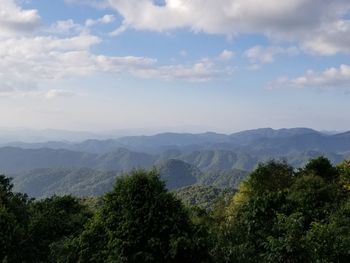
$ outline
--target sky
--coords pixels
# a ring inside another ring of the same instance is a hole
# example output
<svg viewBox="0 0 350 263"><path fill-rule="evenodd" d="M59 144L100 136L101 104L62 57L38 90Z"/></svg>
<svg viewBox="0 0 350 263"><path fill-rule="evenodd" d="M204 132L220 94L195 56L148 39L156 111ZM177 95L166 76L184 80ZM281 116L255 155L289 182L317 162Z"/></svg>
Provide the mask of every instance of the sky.
<svg viewBox="0 0 350 263"><path fill-rule="evenodd" d="M228 133L248 129L263 127L281 128L296 127L308 127L320 130L350 130L350 0L103 0L0 0L0 127L46 128L71 130L100 131L119 129L145 129L163 131L199 132L212 131Z"/></svg>

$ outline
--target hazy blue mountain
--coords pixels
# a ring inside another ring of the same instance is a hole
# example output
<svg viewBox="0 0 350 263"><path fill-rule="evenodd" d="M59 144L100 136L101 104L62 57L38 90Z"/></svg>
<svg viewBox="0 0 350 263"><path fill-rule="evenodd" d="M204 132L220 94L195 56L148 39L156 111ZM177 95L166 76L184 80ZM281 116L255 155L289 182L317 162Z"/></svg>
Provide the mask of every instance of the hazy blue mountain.
<svg viewBox="0 0 350 263"><path fill-rule="evenodd" d="M313 134L317 135L321 133L312 129L306 128L300 128L280 129L276 130L271 128L260 128L262 129L257 129L244 131L235 133L230 135L230 140L236 143L248 143L259 139L266 138L264 139L279 138L283 138L290 137L298 135L306 135Z"/></svg>
<svg viewBox="0 0 350 263"><path fill-rule="evenodd" d="M53 141L41 143L28 143L16 142L8 143L4 146L10 146L28 149L46 148L59 149L63 149L93 153L101 154L110 152L120 148L126 148L135 151L150 153L161 153L169 150L189 148L191 150L199 148L203 148L204 145L222 142L226 142L229 136L212 133L196 134L187 134L165 133L151 136L137 136L123 137L119 139L99 140L87 140L77 143Z"/></svg>
<svg viewBox="0 0 350 263"><path fill-rule="evenodd" d="M26 149L15 147L6 147L0 148L0 169L5 172L12 172L40 168L67 167L87 167L102 170L128 170L134 168L148 168L154 165L158 160L180 159L195 166L204 171L227 170L233 169L250 170L254 168L259 161L280 157L293 158L293 163L303 163L305 151L316 152L330 157L336 162L344 157L344 153L350 152L350 132L333 135L328 135L306 128L285 129L275 130L267 128L236 133L229 136L215 133L189 134L166 133L153 136L141 136L125 137L115 140L88 140L81 143L53 142L21 145ZM301 159L297 160L299 154ZM124 150L120 150L123 145Z"/></svg>
<svg viewBox="0 0 350 263"><path fill-rule="evenodd" d="M305 128L284 129L276 130L268 128L241 132L229 135L218 134L214 133L190 134L165 133L152 136L136 136L105 140L87 140L80 143L62 142L56 142L24 144L19 143L15 145L23 147L0 147L0 173L11 174L22 174L16 180L17 185L23 180L22 189L34 189L32 193L41 196L50 193L76 192L80 195L100 193L109 187L115 177L115 172L111 175L108 171L128 172L132 169L157 167L161 172L163 179L167 181L169 189L173 189L196 184L211 185L218 187L236 187L245 177L247 173L256 167L258 163L273 159L284 159L295 167L302 167L309 159L323 155L329 158L334 164L350 158L350 132L335 134L326 134Z"/></svg>
<svg viewBox="0 0 350 263"><path fill-rule="evenodd" d="M72 150L87 152L101 154L111 152L121 147L121 144L116 140L111 139L107 140L87 140L77 144L71 145L70 148Z"/></svg>
<svg viewBox="0 0 350 263"><path fill-rule="evenodd" d="M183 160L195 166L204 171L230 170L233 169L251 170L255 167L257 163L257 159L247 154L238 154L234 152L226 150L204 150L202 151L196 151L184 156L180 157Z"/></svg>
<svg viewBox="0 0 350 263"><path fill-rule="evenodd" d="M161 177L166 183L168 189L170 190L187 186L197 183L198 178L200 178L202 173L198 168L183 161L174 159L171 159L166 161L162 162L157 165L157 169L159 170Z"/></svg>
<svg viewBox="0 0 350 263"><path fill-rule="evenodd" d="M42 148L59 149L64 149L74 151L93 153L100 154L111 152L116 150L121 147L120 143L113 139L103 140L90 139L82 142L75 143L71 142L55 141L33 143L13 142L5 144L5 146L16 147L27 149L38 149Z"/></svg>
<svg viewBox="0 0 350 263"><path fill-rule="evenodd" d="M338 138L343 138L350 139L350 131L342 133L334 134L333 133L333 137Z"/></svg>
<svg viewBox="0 0 350 263"><path fill-rule="evenodd" d="M96 165L96 160L97 156L93 154L80 152L76 152L62 149L50 149L46 148L36 149L25 149L10 147L0 148L0 171L7 173L10 173L40 168L66 167L64 168L73 167L92 167Z"/></svg>
<svg viewBox="0 0 350 263"><path fill-rule="evenodd" d="M314 150L312 151L326 152L330 152L339 153L347 151L350 149L350 138L343 134L341 135L308 134L304 134L283 138L266 138L254 141L254 142L246 146L242 149L244 150L258 154L285 154L298 151L300 152Z"/></svg>
<svg viewBox="0 0 350 263"><path fill-rule="evenodd" d="M226 142L228 138L227 135L208 132L200 134L176 133L164 133L151 136L140 136L124 137L117 140L120 144L127 148L149 152L161 152L178 147L184 147L194 145L199 145L215 143L222 142Z"/></svg>
<svg viewBox="0 0 350 263"><path fill-rule="evenodd" d="M74 147L75 143L63 141L49 141L45 142L28 143L24 142L12 142L4 144L3 147L13 147L25 149L38 149L42 148L59 149L69 149L73 147Z"/></svg>
<svg viewBox="0 0 350 263"><path fill-rule="evenodd" d="M156 158L149 154L133 152L125 149L122 149L102 155L59 149L50 149L46 148L36 149L25 149L10 147L5 147L0 149L0 171L7 173L13 173L30 170L38 168L80 168L84 167L97 169L100 170L122 170L127 171L134 168L148 168L152 167Z"/></svg>
<svg viewBox="0 0 350 263"><path fill-rule="evenodd" d="M160 154L158 160L161 161L165 161L171 159L180 159L181 155L183 154L183 150L181 150L178 148L172 148L174 149L169 149L165 151Z"/></svg>
<svg viewBox="0 0 350 263"><path fill-rule="evenodd" d="M88 140L78 143L74 143L54 141L43 143L9 143L8 146L13 146L30 149L42 148L63 149L100 154L111 152L119 148L125 148L133 151L157 154L177 150L187 153L198 150L223 149L234 151L256 152L277 153L284 153L295 150L325 150L335 152L349 148L349 133L333 135L327 135L311 129L305 128L282 129L276 130L269 128L244 131L229 135L206 132L201 134L171 133L164 133L151 136L132 136L106 140Z"/></svg>
<svg viewBox="0 0 350 263"><path fill-rule="evenodd" d="M29 196L39 198L51 196L52 194L61 195L70 194L83 197L88 196L99 196L112 189L116 177L118 173L114 171L103 172L94 170L87 168L72 169L66 168L57 168L53 169L45 168L40 169L36 169L26 172L21 173L15 176L13 181L16 191L27 193Z"/></svg>
<svg viewBox="0 0 350 263"><path fill-rule="evenodd" d="M100 155L96 158L96 163L95 168L101 170L115 170L128 171L132 169L136 169L143 168L147 169L151 168L154 164L156 157L145 153L134 152L126 149L118 149L117 151L111 152L106 154Z"/></svg>

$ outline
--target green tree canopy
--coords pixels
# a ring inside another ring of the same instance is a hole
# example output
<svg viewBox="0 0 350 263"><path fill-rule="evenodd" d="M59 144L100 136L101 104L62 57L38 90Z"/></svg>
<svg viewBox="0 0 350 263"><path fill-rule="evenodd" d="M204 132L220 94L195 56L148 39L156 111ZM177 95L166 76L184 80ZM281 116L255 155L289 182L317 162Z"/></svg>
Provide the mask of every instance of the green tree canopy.
<svg viewBox="0 0 350 263"><path fill-rule="evenodd" d="M102 207L87 226L79 238L79 254L77 258L78 262L205 262L207 258L207 252L205 239L201 237L201 229L196 227L190 220L188 213L179 200L166 190L165 185L159 178L159 174L155 171L148 172L142 171L135 171L128 175L118 178L112 192L105 195Z"/></svg>
<svg viewBox="0 0 350 263"><path fill-rule="evenodd" d="M10 179L0 174L0 261L17 262L21 262L24 256L23 253L19 253L23 247L23 241L26 237L26 227L29 221L29 215L26 208L30 201L26 195L12 192L13 186Z"/></svg>
<svg viewBox="0 0 350 263"><path fill-rule="evenodd" d="M349 192L344 192L343 185L338 182L346 177L349 170L346 162L335 168L328 159L321 157L312 160L303 168L296 172L286 164L273 161L261 165L254 171L250 175L226 209L226 221L224 225L221 243L221 249L217 249L216 253L223 262L349 262L350 251L349 247L350 234L348 225L349 217L348 204Z"/></svg>

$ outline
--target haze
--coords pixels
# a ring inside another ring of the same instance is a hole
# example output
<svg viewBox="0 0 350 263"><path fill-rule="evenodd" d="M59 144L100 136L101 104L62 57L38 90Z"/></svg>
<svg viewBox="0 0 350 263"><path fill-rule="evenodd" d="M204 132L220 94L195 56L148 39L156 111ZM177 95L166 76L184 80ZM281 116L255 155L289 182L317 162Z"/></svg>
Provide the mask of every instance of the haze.
<svg viewBox="0 0 350 263"><path fill-rule="evenodd" d="M43 129L47 128L86 131L100 131L141 128L150 131L179 131L194 132L205 131L230 132L261 127L308 127L320 130L349 130L350 53L350 2L346 0L327 1L319 0L287 0L283 1L237 0L205 1L167 0L163 1L141 0L56 0L52 1L42 0L29 1L1 0L0 16L0 118L2 127L23 127L33 129Z"/></svg>

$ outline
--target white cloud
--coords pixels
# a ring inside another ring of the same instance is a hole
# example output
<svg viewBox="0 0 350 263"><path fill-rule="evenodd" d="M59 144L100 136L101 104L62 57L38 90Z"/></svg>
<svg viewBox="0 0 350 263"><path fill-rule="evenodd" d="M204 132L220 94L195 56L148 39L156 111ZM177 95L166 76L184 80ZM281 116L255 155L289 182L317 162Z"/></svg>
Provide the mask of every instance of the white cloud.
<svg viewBox="0 0 350 263"><path fill-rule="evenodd" d="M184 80L194 82L201 82L208 81L220 75L221 74L225 74L225 71L218 69L212 61L208 59L203 59L193 64L185 65L181 64L175 65L161 66L157 67L140 69L134 72L138 76L146 78L158 78L166 80L175 80L173 79Z"/></svg>
<svg viewBox="0 0 350 263"><path fill-rule="evenodd" d="M143 78L156 78L166 80L207 81L221 74L225 74L225 70L217 68L213 61L208 59L195 62L193 64L163 65L158 65L157 60L146 57L125 56L121 57L98 55L93 54L89 49L94 45L99 44L101 40L97 37L89 34L83 34L75 36L61 38L50 36L24 37L10 38L0 42L0 84L0 93L6 93L24 91L39 88L41 83L53 82L66 79L87 76L92 76L101 73L108 73L129 74Z"/></svg>
<svg viewBox="0 0 350 263"><path fill-rule="evenodd" d="M107 14L102 17L97 19L87 19L83 25L76 23L71 19L65 20L61 20L56 22L51 25L47 32L53 34L72 34L85 33L89 33L89 28L99 24L105 24L103 25L109 24L115 21L115 16L113 15Z"/></svg>
<svg viewBox="0 0 350 263"><path fill-rule="evenodd" d="M314 33L305 38L304 42L302 43L302 47L307 51L315 54L328 55L334 55L339 52L350 54L350 20L339 20L332 23L324 25L318 30Z"/></svg>
<svg viewBox="0 0 350 263"><path fill-rule="evenodd" d="M108 15L108 14L98 19L90 19L86 20L85 25L88 27L95 26L93 25L100 24L109 24L115 21L115 16L113 15Z"/></svg>
<svg viewBox="0 0 350 263"><path fill-rule="evenodd" d="M244 56L248 58L252 63L264 63L262 64L274 62L275 56L280 55L295 55L299 52L297 48L295 47L290 47L286 48L278 46L263 47L261 46L254 46L244 52Z"/></svg>
<svg viewBox="0 0 350 263"><path fill-rule="evenodd" d="M321 72L317 72L310 70L308 71L302 76L294 78L281 78L273 82L270 87L273 88L281 88L285 87L300 88L305 88L328 89L346 89L346 90L350 89L350 66L344 64L335 69L335 67L329 68Z"/></svg>
<svg viewBox="0 0 350 263"><path fill-rule="evenodd" d="M4 95L11 94L26 94L30 92L39 93L48 86L64 80L97 75L101 73L114 74L127 74L143 78L155 78L165 80L206 81L222 75L228 74L229 70L215 64L216 58L210 59L204 59L184 64L159 64L156 59L147 57L125 56L109 56L94 54L91 49L102 42L100 38L91 34L88 28L97 24L108 24L113 22L115 18L113 15L106 15L96 20L87 20L85 25L76 24L73 20L58 21L46 28L42 28L34 34L18 34L25 29L33 29L38 25L40 18L36 10L23 10L11 0L4 0L5 9L0 9L0 94ZM48 98L64 97L68 95L67 91L55 89L41 94ZM17 27L12 28L11 34L5 35L3 28L7 25L4 21L10 21L11 15L13 20L17 22ZM227 60L233 56L233 52L224 50L220 57Z"/></svg>
<svg viewBox="0 0 350 263"><path fill-rule="evenodd" d="M317 24L319 19L316 15L324 13L323 8L327 2L319 0L315 1L299 0L287 0L283 1L269 0L221 0L219 4L216 0L194 0L190 1L184 0L166 0L164 6L160 6L156 4L151 0L109 0L110 5L118 11L124 18L124 24L137 29L146 29L158 31L164 31L184 27L188 27L196 31L201 31L209 33L218 33L233 34L244 31L249 32L279 30L288 28L293 29L297 29L305 26L305 24ZM317 6L320 3L321 7Z"/></svg>
<svg viewBox="0 0 350 263"><path fill-rule="evenodd" d="M86 5L101 9L107 8L109 5L107 1L108 0L64 0L65 3L70 4L75 4Z"/></svg>
<svg viewBox="0 0 350 263"><path fill-rule="evenodd" d="M90 75L100 72L116 72L127 71L136 68L150 65L155 63L155 60L147 58L127 56L128 57L111 57L92 54L89 50L92 46L97 44L101 41L98 37L91 35L80 35L72 37L60 38L47 36L12 38L0 42L0 71L1 71L0 80L23 80L24 83L27 80L56 80L65 78Z"/></svg>
<svg viewBox="0 0 350 263"><path fill-rule="evenodd" d="M223 50L221 54L220 54L218 58L221 60L226 61L231 60L234 56L234 52L227 50Z"/></svg>
<svg viewBox="0 0 350 263"><path fill-rule="evenodd" d="M20 76L8 76L6 71L0 73L0 96L7 96L13 94L23 94L28 92L32 92L36 90L37 90L37 84L30 79L25 79Z"/></svg>
<svg viewBox="0 0 350 263"><path fill-rule="evenodd" d="M33 32L39 26L40 22L40 17L37 10L32 9L30 10L24 10L17 5L14 0L1 0L0 19L0 37L8 36L21 35Z"/></svg>
<svg viewBox="0 0 350 263"><path fill-rule="evenodd" d="M71 19L67 19L69 20L62 20L58 21L51 25L49 29L47 30L49 33L60 34L66 34L82 32L84 29L85 28L81 25L76 23Z"/></svg>
<svg viewBox="0 0 350 263"><path fill-rule="evenodd" d="M211 34L223 34L231 36L241 33L255 33L262 34L271 38L283 41L287 40L297 42L309 52L324 54L349 51L350 38L342 33L349 33L348 25L349 21L344 18L350 12L350 1L346 0L269 0L219 0L205 0L166 0L164 5L156 4L154 0L108 0L109 5L117 11L123 18L122 26L111 34L116 35L129 28L162 32L182 28L188 28L196 32L200 31ZM314 45L312 41L316 37L320 38ZM321 46L325 39L327 47Z"/></svg>

